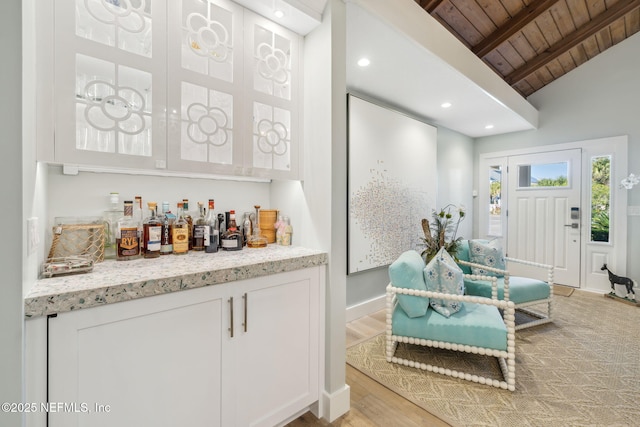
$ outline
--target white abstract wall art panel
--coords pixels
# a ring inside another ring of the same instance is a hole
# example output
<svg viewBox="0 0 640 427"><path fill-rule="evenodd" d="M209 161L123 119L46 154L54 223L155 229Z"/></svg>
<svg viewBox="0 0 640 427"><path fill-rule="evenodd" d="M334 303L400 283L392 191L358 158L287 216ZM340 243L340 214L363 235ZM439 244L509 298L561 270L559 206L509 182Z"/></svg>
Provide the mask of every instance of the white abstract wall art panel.
<svg viewBox="0 0 640 427"><path fill-rule="evenodd" d="M354 273L389 265L403 252L410 249L419 249L422 235L421 218L429 218L435 206L437 187L437 128L395 111L373 104L350 94L348 100L349 129L348 134L349 173L348 258L348 274Z"/></svg>

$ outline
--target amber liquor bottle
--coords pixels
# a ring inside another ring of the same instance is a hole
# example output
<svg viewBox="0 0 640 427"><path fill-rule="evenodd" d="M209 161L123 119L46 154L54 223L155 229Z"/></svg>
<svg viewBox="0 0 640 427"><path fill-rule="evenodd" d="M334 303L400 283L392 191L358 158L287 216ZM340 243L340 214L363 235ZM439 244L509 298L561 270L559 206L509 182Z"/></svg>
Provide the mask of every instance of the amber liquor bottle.
<svg viewBox="0 0 640 427"><path fill-rule="evenodd" d="M122 261L135 259L139 257L140 251L140 240L138 231L139 227L138 222L133 217L133 201L124 201L124 215L119 221L118 219L116 234L116 259Z"/></svg>
<svg viewBox="0 0 640 427"><path fill-rule="evenodd" d="M178 202L178 216L173 226L173 254L178 255L183 255L188 253L189 249L189 225L187 221L184 216L183 202Z"/></svg>
<svg viewBox="0 0 640 427"><path fill-rule="evenodd" d="M198 201L199 216L193 221L193 251L203 251L205 248L205 237L207 224L206 224L204 203Z"/></svg>
<svg viewBox="0 0 640 427"><path fill-rule="evenodd" d="M231 209L229 217L229 222L226 230L223 235L221 239L221 245L222 249L231 251L236 250L241 250L243 246L243 242L242 235L237 226L235 216L235 211Z"/></svg>
<svg viewBox="0 0 640 427"><path fill-rule="evenodd" d="M143 235L142 252L144 258L155 258L160 257L162 233L162 222L157 215L157 204L154 202L148 202L149 216L143 221Z"/></svg>

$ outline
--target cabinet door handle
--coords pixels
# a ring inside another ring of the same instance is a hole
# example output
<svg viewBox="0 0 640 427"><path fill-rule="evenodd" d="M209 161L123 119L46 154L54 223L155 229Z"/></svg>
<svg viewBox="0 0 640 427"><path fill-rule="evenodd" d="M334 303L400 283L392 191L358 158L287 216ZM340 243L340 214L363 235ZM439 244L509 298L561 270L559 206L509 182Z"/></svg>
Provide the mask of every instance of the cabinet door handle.
<svg viewBox="0 0 640 427"><path fill-rule="evenodd" d="M244 293L243 297L242 297L244 301L244 323L243 321L244 332L247 332L248 326L248 294Z"/></svg>
<svg viewBox="0 0 640 427"><path fill-rule="evenodd" d="M230 337L233 338L234 336L234 323L233 304L233 297L230 297L228 301L229 302L230 310L230 326L228 329L230 333Z"/></svg>

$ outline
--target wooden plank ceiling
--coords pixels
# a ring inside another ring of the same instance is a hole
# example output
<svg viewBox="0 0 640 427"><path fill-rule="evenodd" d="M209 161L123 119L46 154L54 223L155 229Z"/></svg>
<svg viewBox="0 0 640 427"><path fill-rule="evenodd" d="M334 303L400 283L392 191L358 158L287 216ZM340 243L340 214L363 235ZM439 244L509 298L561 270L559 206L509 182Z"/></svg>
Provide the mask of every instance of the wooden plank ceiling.
<svg viewBox="0 0 640 427"><path fill-rule="evenodd" d="M640 0L414 0L522 95L526 97L640 30Z"/></svg>

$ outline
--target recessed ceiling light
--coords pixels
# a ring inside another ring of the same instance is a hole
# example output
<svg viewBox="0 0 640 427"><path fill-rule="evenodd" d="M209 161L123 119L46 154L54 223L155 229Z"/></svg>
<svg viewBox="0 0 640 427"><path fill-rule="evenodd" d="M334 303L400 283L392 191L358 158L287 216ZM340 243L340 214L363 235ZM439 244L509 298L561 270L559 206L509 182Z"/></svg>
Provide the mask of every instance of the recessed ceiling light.
<svg viewBox="0 0 640 427"><path fill-rule="evenodd" d="M274 12L274 16L277 18L283 18L284 16L284 12L281 10L275 10Z"/></svg>
<svg viewBox="0 0 640 427"><path fill-rule="evenodd" d="M445 102L440 106L443 108L449 108L453 105L449 102Z"/></svg>
<svg viewBox="0 0 640 427"><path fill-rule="evenodd" d="M485 129L493 129L494 127L494 125L493 124L489 124L485 126Z"/></svg>
<svg viewBox="0 0 640 427"><path fill-rule="evenodd" d="M360 67L366 67L370 65L370 61L368 58L362 57L364 58L359 59L357 63Z"/></svg>

